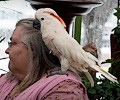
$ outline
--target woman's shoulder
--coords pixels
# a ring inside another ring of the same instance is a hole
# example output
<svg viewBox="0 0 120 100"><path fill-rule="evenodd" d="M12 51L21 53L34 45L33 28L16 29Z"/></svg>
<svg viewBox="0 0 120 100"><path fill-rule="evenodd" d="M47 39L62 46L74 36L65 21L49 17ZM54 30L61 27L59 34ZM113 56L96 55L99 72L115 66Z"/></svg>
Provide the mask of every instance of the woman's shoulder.
<svg viewBox="0 0 120 100"><path fill-rule="evenodd" d="M61 81L61 82L65 80L70 80L76 82L80 82L81 84L81 80L80 76L75 73L71 71L67 71L67 73L62 75L57 74L52 76L54 78L57 80Z"/></svg>
<svg viewBox="0 0 120 100"><path fill-rule="evenodd" d="M85 87L82 83L81 81L76 74L72 72L68 72L68 74L66 75L57 75L49 76L54 79L54 80L49 83L44 89L43 91L47 91L46 93L44 92L44 100L47 100L48 98L52 98L52 100L55 100L55 98L59 98L61 100L66 98L67 95L67 99L74 98L72 99L85 100L89 100L87 99L82 99L83 98L87 98L86 88ZM80 97L81 99L79 99Z"/></svg>
<svg viewBox="0 0 120 100"><path fill-rule="evenodd" d="M79 76L76 74L70 71L68 71L67 74L61 75L58 74L50 76L51 77L46 78L46 80L49 80L49 84L46 85L46 89L51 88L51 89L55 87L58 87L61 86L59 87L63 86L64 88L64 86L68 88L72 87L78 89L76 87L82 88L84 92L85 90L86 92L86 88L82 82Z"/></svg>
<svg viewBox="0 0 120 100"><path fill-rule="evenodd" d="M50 80L52 84L54 82L54 84L57 84L65 80L69 80L76 83L81 83L82 84L80 76L71 71L67 71L67 73L63 74L59 74L57 73L53 75L51 75L45 78L45 81L49 80L49 82ZM53 81L51 81L52 79Z"/></svg>
<svg viewBox="0 0 120 100"><path fill-rule="evenodd" d="M50 79L55 78L56 80L56 77L60 79L67 79L68 77L68 79L81 81L80 77L78 77L80 76L75 73L71 71L63 72L61 70L57 69L53 69L49 71L48 70L47 77L46 79Z"/></svg>

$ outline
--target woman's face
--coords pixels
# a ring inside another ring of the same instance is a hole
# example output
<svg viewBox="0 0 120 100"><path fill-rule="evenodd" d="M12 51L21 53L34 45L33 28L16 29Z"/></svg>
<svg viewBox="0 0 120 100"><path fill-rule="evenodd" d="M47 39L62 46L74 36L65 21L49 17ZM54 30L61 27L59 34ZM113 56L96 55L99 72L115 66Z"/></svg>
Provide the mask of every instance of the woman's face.
<svg viewBox="0 0 120 100"><path fill-rule="evenodd" d="M12 40L8 43L9 45L9 46L6 50L5 52L9 55L9 59L10 58L8 67L9 69L15 76L18 80L22 81L23 79L26 75L28 67L29 60L29 56L28 51L26 46L21 40L21 39L23 35L22 33L24 32L24 28L21 26L17 26L13 33L11 38L9 39Z"/></svg>

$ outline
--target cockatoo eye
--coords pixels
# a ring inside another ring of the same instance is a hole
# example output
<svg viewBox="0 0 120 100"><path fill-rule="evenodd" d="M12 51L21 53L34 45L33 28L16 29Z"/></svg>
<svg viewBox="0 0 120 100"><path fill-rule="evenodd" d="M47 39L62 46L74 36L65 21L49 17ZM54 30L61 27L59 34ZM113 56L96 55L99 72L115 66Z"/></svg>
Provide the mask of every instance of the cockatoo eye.
<svg viewBox="0 0 120 100"><path fill-rule="evenodd" d="M41 20L44 20L44 18L41 18Z"/></svg>

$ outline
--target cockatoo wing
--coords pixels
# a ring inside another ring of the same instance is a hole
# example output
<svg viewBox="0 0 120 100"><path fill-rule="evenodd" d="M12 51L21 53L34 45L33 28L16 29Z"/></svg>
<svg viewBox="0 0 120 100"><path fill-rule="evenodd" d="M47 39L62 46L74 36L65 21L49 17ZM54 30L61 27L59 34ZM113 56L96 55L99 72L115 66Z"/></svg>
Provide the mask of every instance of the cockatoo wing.
<svg viewBox="0 0 120 100"><path fill-rule="evenodd" d="M63 63L65 63L61 65L64 65L60 67L64 68L66 64L66 61L68 61L67 64L69 63L70 66L68 66L65 69L69 68L71 66L72 68L73 66L76 70L84 72L84 73L88 78L92 85L93 83L93 82L92 78L87 69L89 67L90 67L103 74L105 77L114 82L117 82L117 78L115 77L111 74L101 68L100 66L96 65L96 59L93 55L88 53L81 48L83 47L79 45L76 40L75 40L67 34L63 36L58 36L53 39L53 43L55 47L61 55L62 57L62 61L64 57L65 62L64 60ZM76 64L78 66L75 66L75 62ZM84 65L87 64L87 67Z"/></svg>
<svg viewBox="0 0 120 100"><path fill-rule="evenodd" d="M76 40L75 40L70 36L67 34L65 35L63 36L65 37L58 36L53 39L53 43L55 47L61 55L60 58L61 64L61 68L63 71L67 71L66 70L71 68L72 67L77 70L77 71L82 72L86 75L89 80L91 84L91 86L94 86L94 82L87 68L89 66L86 62L87 62L87 52L86 55L82 54L81 53L82 50L84 54L85 51L82 48L82 46L78 44ZM92 60L91 58L91 64L92 62L95 66L95 60ZM85 63L87 64L87 66L86 68Z"/></svg>

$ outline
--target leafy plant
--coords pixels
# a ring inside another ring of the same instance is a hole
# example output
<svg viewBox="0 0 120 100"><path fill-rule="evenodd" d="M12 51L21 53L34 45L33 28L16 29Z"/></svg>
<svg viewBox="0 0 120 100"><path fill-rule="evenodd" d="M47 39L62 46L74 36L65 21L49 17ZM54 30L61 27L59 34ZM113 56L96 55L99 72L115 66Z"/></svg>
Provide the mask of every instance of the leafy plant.
<svg viewBox="0 0 120 100"><path fill-rule="evenodd" d="M98 77L94 76L93 77L95 83L94 87L91 87L89 82L87 78L86 77L82 77L84 78L82 79L84 84L86 85L84 86L86 86L89 99L90 100L120 100L120 82L119 84L115 83L112 82L107 79L106 79L103 75L101 79L101 77L97 78Z"/></svg>
<svg viewBox="0 0 120 100"><path fill-rule="evenodd" d="M110 63L111 65L111 66L108 70L108 72L112 74L118 78L118 81L119 83L114 83L110 81L106 78L103 76L102 76L98 78L97 79L96 75L92 76L94 80L95 84L95 86L93 87L91 87L89 82L87 78L85 77L83 77L83 82L85 85L87 89L89 99L92 100L120 100L120 82L120 78L117 77L120 77L120 67L118 67L120 64L120 59L111 58L113 59L108 59L104 62L102 62L102 64L106 63ZM112 67L115 66L117 67ZM118 51L117 53L119 53Z"/></svg>

